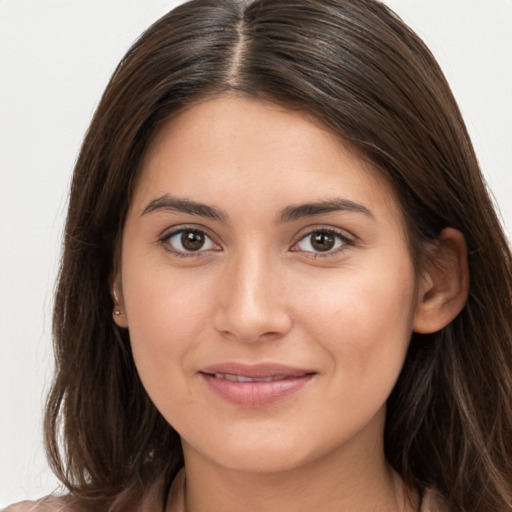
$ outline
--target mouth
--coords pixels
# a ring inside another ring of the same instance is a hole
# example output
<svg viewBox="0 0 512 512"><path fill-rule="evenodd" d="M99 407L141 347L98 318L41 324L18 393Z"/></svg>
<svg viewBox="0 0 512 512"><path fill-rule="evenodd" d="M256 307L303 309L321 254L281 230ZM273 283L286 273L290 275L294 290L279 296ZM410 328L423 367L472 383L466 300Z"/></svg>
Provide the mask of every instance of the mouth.
<svg viewBox="0 0 512 512"><path fill-rule="evenodd" d="M316 375L314 371L283 366L275 364L245 365L232 363L203 368L199 373L208 386L209 390L222 399L230 403L243 407L262 407L279 401L299 391Z"/></svg>
<svg viewBox="0 0 512 512"><path fill-rule="evenodd" d="M250 377L242 375L215 373L213 376L217 379L225 379L232 382L237 382L241 383L248 382L271 382L293 378L296 378L285 375L281 375L265 377Z"/></svg>

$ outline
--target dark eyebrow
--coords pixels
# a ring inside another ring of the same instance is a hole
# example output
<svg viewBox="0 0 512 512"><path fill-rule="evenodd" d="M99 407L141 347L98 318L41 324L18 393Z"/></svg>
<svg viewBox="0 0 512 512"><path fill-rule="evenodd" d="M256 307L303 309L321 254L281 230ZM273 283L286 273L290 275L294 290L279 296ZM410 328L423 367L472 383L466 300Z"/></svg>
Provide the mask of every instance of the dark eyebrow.
<svg viewBox="0 0 512 512"><path fill-rule="evenodd" d="M142 211L141 216L145 215L152 212L161 210L168 211L175 211L208 218L225 222L228 216L225 212L217 208L193 201L185 199L179 199L166 194L158 198L151 200Z"/></svg>
<svg viewBox="0 0 512 512"><path fill-rule="evenodd" d="M302 218L333 212L340 212L346 211L364 214L374 220L375 218L371 211L363 205L344 199L333 199L312 203L307 203L295 206L291 205L282 210L277 219L279 223L288 222ZM145 215L152 212L162 210L181 212L226 222L228 218L227 213L217 208L191 200L177 198L166 194L158 198L151 200L142 211L141 216Z"/></svg>
<svg viewBox="0 0 512 512"><path fill-rule="evenodd" d="M337 198L313 203L307 203L295 206L288 206L279 214L278 219L280 223L293 221L305 217L314 216L327 213L336 212L352 212L364 214L373 220L376 220L373 214L367 207L349 200Z"/></svg>

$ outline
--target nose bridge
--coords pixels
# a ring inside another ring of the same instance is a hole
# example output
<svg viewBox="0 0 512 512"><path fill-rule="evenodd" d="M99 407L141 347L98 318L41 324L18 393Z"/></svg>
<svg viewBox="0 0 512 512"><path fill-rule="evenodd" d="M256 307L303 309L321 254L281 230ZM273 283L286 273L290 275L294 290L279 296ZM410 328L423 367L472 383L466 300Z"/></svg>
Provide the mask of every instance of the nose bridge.
<svg viewBox="0 0 512 512"><path fill-rule="evenodd" d="M220 293L219 309L217 317L217 329L242 341L255 341L266 335L274 334L274 337L285 334L290 327L291 321L287 312L284 291L277 267L270 253L262 248L253 246L240 249L226 267L225 285Z"/></svg>

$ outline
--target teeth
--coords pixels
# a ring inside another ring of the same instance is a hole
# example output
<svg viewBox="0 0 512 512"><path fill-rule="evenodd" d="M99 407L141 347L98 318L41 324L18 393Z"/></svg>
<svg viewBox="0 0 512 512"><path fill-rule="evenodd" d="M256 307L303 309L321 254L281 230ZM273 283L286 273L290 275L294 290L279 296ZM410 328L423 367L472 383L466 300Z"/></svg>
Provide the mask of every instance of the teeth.
<svg viewBox="0 0 512 512"><path fill-rule="evenodd" d="M258 378L256 377L249 377L237 375L216 373L214 378L228 380L234 382L246 383L247 382L270 382L278 380L282 380L286 378L285 376L274 376Z"/></svg>

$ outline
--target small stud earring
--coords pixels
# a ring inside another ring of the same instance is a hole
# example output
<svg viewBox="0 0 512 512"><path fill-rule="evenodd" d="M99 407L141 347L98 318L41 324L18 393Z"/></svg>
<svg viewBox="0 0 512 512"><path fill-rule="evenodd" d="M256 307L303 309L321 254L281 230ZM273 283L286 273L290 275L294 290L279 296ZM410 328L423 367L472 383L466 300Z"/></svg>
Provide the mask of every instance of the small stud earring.
<svg viewBox="0 0 512 512"><path fill-rule="evenodd" d="M118 316L121 314L120 310L116 308L114 311L114 313L117 317Z"/></svg>

